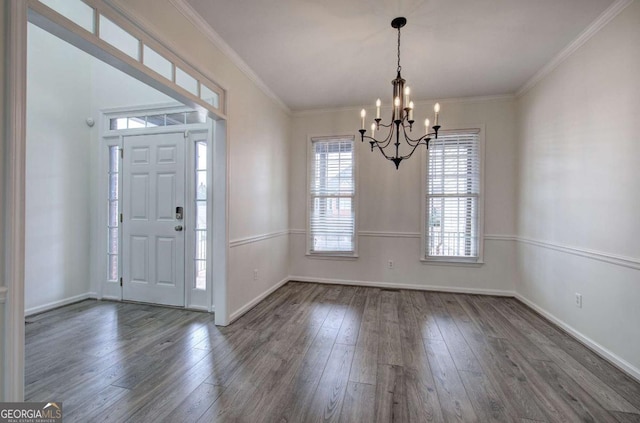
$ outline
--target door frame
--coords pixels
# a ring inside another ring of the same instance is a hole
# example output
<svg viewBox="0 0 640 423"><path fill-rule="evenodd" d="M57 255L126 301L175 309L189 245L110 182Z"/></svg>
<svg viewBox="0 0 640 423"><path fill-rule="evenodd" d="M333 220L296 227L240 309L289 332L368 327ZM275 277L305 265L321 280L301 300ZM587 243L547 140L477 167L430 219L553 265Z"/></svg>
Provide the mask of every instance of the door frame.
<svg viewBox="0 0 640 423"><path fill-rule="evenodd" d="M42 10L44 6L36 0L5 0L2 5L6 5L5 22L7 34L5 88L6 149L3 153L3 197L6 203L3 219L3 276L7 293L5 302L4 343L2 354L3 400L11 402L24 401L25 339L24 321L25 303L25 188L26 120L27 45L27 28L30 12L34 7ZM227 118L224 113L228 108L228 90L218 83L222 91L220 112L205 106L174 83L160 79L157 74L138 66L114 48L80 31L76 25L54 12L47 12L48 17L40 15L40 23L49 24L49 32L55 31L56 36L81 48L88 53L118 68L131 76L156 88L170 96L189 105L203 107L213 120L213 159L218 165L212 169L214 180L212 204L214 223L212 246L215 251L211 265L217 269L212 279L215 296L215 324L224 326L230 323L227 294L228 230L228 158ZM196 68L147 32L136 18L122 10L118 10L107 0L89 0L100 7L100 11L108 13L129 28L134 28L139 37L148 41L196 73Z"/></svg>
<svg viewBox="0 0 640 423"><path fill-rule="evenodd" d="M102 225L108 220L108 213L104 205L108 197L108 185L109 147L115 146L124 149L124 138L130 136L180 133L185 135L185 206L186 213L184 221L185 229L185 240L184 259L185 263L184 286L184 308L210 312L215 311L212 277L212 248L207 248L207 285L205 291L196 289L193 268L195 237L192 230L195 217L194 201L195 147L195 142L206 141L207 147L207 184L208 188L207 205L207 240L213 239L213 208L212 199L215 194L213 190L213 170L215 166L213 155L213 121L207 118L205 123L199 123L149 128L110 130L110 121L115 118L186 112L194 110L179 103L171 103L139 107L120 107L101 110L100 122L100 145L98 154L99 166L99 176L95 179L99 181L98 218L97 248L94 259L97 264L97 274L92 275L92 285L98 299L124 301L123 288L118 281L111 281L106 278L107 270L107 232ZM122 252L123 243L122 226L119 226L119 267L119 278L123 276L122 266L123 261ZM119 193L123 194L123 174L119 179ZM118 213L122 213L124 196L120 195L121 200ZM119 157L120 171L124 171L122 156Z"/></svg>

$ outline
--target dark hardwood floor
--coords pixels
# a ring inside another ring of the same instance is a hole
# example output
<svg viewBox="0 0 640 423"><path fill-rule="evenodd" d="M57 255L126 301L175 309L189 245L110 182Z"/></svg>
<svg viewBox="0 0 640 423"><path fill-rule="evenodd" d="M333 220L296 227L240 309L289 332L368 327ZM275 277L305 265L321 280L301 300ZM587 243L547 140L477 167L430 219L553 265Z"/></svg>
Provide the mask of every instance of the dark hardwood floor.
<svg viewBox="0 0 640 423"><path fill-rule="evenodd" d="M85 301L26 319L26 400L63 402L65 422L308 422L331 421L356 422L640 422L640 385L515 299L467 295L312 284L289 282L229 327L217 328L210 314L127 303Z"/></svg>

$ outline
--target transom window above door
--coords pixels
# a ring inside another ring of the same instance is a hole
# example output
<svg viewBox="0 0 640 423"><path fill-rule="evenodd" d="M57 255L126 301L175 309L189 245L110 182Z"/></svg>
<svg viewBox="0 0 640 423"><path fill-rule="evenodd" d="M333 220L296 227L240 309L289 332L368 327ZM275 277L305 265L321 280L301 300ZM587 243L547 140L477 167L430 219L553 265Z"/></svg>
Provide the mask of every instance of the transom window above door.
<svg viewBox="0 0 640 423"><path fill-rule="evenodd" d="M113 117L109 119L109 130L115 130L133 129L172 126L175 125L186 125L206 122L206 115L196 111L175 112L135 116Z"/></svg>

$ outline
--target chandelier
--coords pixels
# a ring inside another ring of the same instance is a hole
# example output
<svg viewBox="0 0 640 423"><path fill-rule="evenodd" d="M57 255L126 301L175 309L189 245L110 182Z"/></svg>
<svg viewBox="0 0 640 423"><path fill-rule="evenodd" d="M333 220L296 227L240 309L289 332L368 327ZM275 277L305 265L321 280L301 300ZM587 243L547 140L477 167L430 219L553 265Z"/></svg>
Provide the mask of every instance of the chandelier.
<svg viewBox="0 0 640 423"><path fill-rule="evenodd" d="M392 81L393 93L391 121L387 124L381 123L380 112L382 103L378 98L376 102L376 117L371 125L371 136L366 135L365 122L366 110L362 108L361 115L362 126L359 131L361 135L361 141L368 140L372 151L377 147L384 157L394 163L397 170L402 161L411 157L419 145L425 145L427 149L432 138L437 138L440 127L438 123L440 108L439 102L434 105L435 118L431 133L429 128L430 122L428 118L424 120L425 134L414 139L409 134L413 131L414 118L413 114L414 104L410 99L410 87L405 85L405 81L401 76L400 53L400 42L401 28L405 26L407 21L405 17L397 17L391 21L391 26L398 30L397 57L398 61L396 78ZM404 151L408 150L408 154L400 155L401 137L408 146ZM386 132L388 127L387 137L376 139L376 132Z"/></svg>

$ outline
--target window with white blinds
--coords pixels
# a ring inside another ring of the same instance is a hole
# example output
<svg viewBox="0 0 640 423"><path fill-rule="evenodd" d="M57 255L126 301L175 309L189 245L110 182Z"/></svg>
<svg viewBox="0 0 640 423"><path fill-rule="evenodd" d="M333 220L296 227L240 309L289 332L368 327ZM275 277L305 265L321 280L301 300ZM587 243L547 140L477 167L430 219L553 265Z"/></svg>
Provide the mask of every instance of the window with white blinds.
<svg viewBox="0 0 640 423"><path fill-rule="evenodd" d="M347 138L312 138L311 152L310 156L309 217L308 245L309 253L350 254L355 253L355 194L353 137Z"/></svg>
<svg viewBox="0 0 640 423"><path fill-rule="evenodd" d="M440 134L438 138L430 141L427 157L426 211L425 258L459 258L478 259L480 247L479 220L480 194L480 156L479 131L472 130L461 132Z"/></svg>

